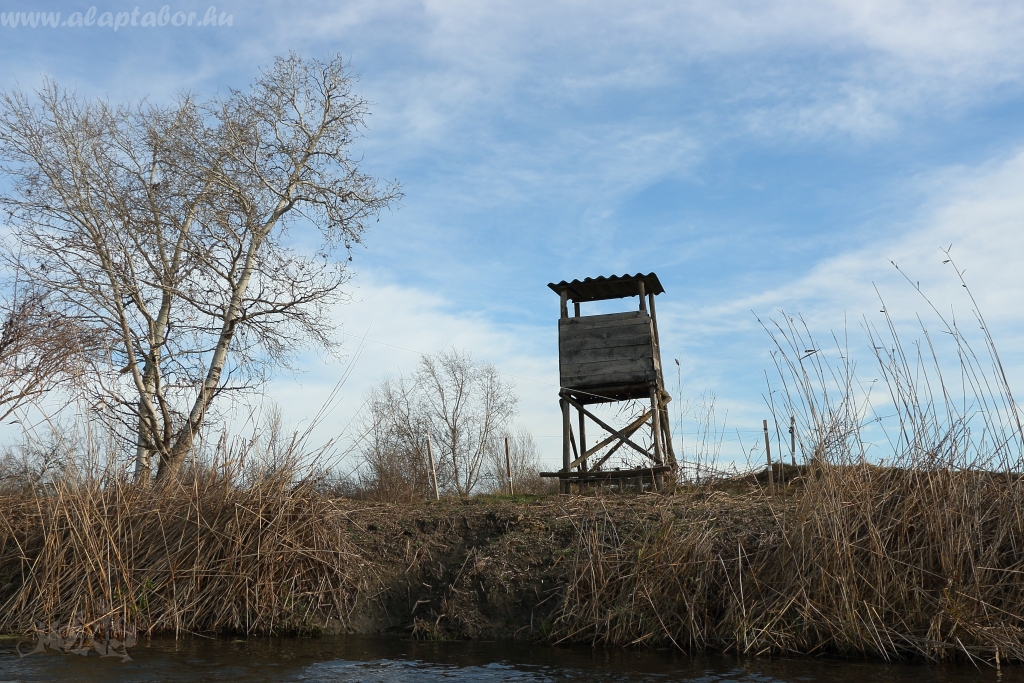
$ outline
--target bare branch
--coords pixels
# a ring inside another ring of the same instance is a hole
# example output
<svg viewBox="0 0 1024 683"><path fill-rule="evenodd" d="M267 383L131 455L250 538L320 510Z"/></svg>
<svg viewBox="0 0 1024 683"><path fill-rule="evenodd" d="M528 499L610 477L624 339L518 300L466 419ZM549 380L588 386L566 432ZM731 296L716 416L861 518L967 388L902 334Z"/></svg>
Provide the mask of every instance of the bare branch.
<svg viewBox="0 0 1024 683"><path fill-rule="evenodd" d="M362 174L351 150L367 111L366 102L352 93L353 77L342 59L305 60L293 54L276 60L249 89L203 103L186 94L169 104L114 105L103 101L86 101L46 80L33 97L19 90L0 94L0 171L12 180L13 191L0 197L13 231L5 263L55 303L79 329L87 329L107 340L107 366L99 367L91 388L97 400L120 411L121 419L136 421L136 476L149 480L152 455L159 456L159 478L174 477L202 429L216 395L254 388L306 346L333 349L331 307L342 299L350 248L359 243L370 219L400 196L397 187ZM291 246L294 230L306 245L314 235L321 245L313 250Z"/></svg>

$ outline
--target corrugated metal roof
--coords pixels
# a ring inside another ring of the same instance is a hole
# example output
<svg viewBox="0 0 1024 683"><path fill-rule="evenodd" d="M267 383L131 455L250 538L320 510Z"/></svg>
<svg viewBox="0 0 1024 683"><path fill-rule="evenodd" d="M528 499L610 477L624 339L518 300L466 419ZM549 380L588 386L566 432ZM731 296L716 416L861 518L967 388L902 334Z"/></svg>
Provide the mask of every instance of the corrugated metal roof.
<svg viewBox="0 0 1024 683"><path fill-rule="evenodd" d="M656 274L652 272L648 274L602 276L595 278L586 278L582 281L577 279L570 282L549 283L548 287L558 294L565 290L571 300L580 302L593 301L639 296L639 283L644 282L645 293L662 294L664 290Z"/></svg>

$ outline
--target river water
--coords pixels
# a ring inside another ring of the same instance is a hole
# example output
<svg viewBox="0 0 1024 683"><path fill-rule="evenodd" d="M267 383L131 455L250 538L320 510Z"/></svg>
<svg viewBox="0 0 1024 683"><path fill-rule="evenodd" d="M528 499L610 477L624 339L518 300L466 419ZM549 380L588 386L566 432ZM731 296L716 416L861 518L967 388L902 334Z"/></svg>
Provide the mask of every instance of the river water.
<svg viewBox="0 0 1024 683"><path fill-rule="evenodd" d="M791 683L859 683L867 681L907 681L917 683L957 683L969 681L1024 682L1024 667L1004 667L1000 673L983 666L937 666L812 659L740 659L728 656L690 658L668 652L595 650L583 648L555 648L512 643L448 642L434 643L386 637L341 636L304 639L211 640L199 638L143 641L129 651L134 661L47 652L19 658L13 641L0 641L0 682L41 681L125 682L148 681L195 683L218 681L237 683L273 681L390 683L419 682L575 682L598 683L656 681Z"/></svg>

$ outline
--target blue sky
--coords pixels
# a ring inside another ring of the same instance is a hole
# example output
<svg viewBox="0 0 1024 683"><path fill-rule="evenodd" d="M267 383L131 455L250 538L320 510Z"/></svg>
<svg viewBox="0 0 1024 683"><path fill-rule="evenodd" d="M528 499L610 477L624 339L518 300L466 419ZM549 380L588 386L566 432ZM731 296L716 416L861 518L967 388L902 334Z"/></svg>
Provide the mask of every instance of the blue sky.
<svg viewBox="0 0 1024 683"><path fill-rule="evenodd" d="M802 314L821 338L847 327L855 356L870 351L860 326L880 318L876 286L898 324L912 336L927 306L890 264L893 259L940 307L969 318L971 307L939 249L950 246L992 328L1015 386L1024 379L1021 266L1024 258L1024 6L1010 2L790 1L770 2L377 2L216 4L233 22L219 27L0 28L1 87L34 86L45 73L87 95L161 100L184 88L202 95L251 82L259 66L290 50L315 57L332 51L348 56L373 109L362 147L365 170L402 183L406 198L375 225L354 260L353 302L337 309L352 358L362 335L368 337L320 438L339 432L360 407L363 392L384 373L414 369L417 354L454 344L514 375L521 398L521 419L533 430L550 465L558 460L556 298L544 285L552 280L655 270L667 290L658 300L664 360L680 359L683 405L711 390L731 430L756 430L765 416L765 370L772 371L771 343L757 321L784 311ZM268 392L295 424L312 417L346 366L309 355L302 375L277 379ZM86 12L93 3L4 2L0 11ZM210 3L179 2L168 10L206 14ZM98 12L132 12L136 4L96 4ZM875 376L866 356L860 368L867 381ZM728 443L725 456L737 458L739 443ZM140 15L164 5L139 5Z"/></svg>

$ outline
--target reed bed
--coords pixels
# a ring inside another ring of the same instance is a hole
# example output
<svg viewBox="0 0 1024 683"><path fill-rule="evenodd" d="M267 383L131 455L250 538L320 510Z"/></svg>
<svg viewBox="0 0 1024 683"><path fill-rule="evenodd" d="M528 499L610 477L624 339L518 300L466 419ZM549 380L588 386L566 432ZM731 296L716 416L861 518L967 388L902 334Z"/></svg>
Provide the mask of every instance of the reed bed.
<svg viewBox="0 0 1024 683"><path fill-rule="evenodd" d="M593 514L581 519L559 604L553 616L550 636L555 643L576 642L617 647L646 645L671 646L691 652L733 646L743 625L746 591L742 582L750 580L749 570L736 571L746 561L743 555L762 542L774 543L778 529L763 498L703 491L677 494L688 498L690 510L681 515L678 500L661 502L652 496L626 516L621 508L614 514Z"/></svg>
<svg viewBox="0 0 1024 683"><path fill-rule="evenodd" d="M632 520L595 515L580 521L564 592L552 623L551 639L614 646L654 644L689 650L717 649L752 654L836 653L886 658L966 659L998 663L1024 659L1024 429L997 352L982 318L976 317L984 334L985 352L977 355L956 325L941 318L947 355L960 361L953 374L943 369L937 345L923 328L919 340L905 348L889 319L882 333L867 326L881 381L873 397L857 377L848 347L838 344L832 363L795 318L770 328L784 396L779 418L797 417L805 463L798 476L773 497L750 476L748 494L723 506L712 503L730 483L722 477L678 492L691 501L692 513L679 517L663 505Z"/></svg>
<svg viewBox="0 0 1024 683"><path fill-rule="evenodd" d="M890 320L885 335L868 326L880 383L860 383L848 348L838 343L833 363L793 318L772 328L781 398L774 400L784 424L795 415L804 465L786 466L784 482L770 495L764 475L728 478L702 459L701 479L679 484L673 495L551 498L520 502L448 501L366 507L333 496L309 467L300 467L291 446L264 449L274 457L247 459L245 449L191 467L175 484L155 489L134 485L115 468L76 465L73 457L44 477L21 473L0 484L0 632L114 623L145 633L272 633L369 628L378 623L414 631L415 624L484 624L489 619L524 620L500 625L557 643L578 642L607 646L669 646L685 651L720 650L757 655L829 653L878 657L1024 662L1024 428L994 345L980 316L986 351L977 356L955 324L945 325L944 353L923 329L920 342L904 348ZM951 374L938 361L944 355L960 361Z"/></svg>
<svg viewBox="0 0 1024 683"><path fill-rule="evenodd" d="M846 654L896 659L911 658L942 659L1024 660L1024 540L1018 482L994 475L878 468L867 464L846 467L821 464L774 498L755 488L743 495L704 490L684 492L692 509L679 515L679 501L650 503L625 516L621 508L613 515L592 514L581 519L549 635L553 642L578 642L606 646L667 646L687 651L720 650L751 654Z"/></svg>
<svg viewBox="0 0 1024 683"><path fill-rule="evenodd" d="M344 628L356 601L374 581L374 570L360 556L345 532L344 513L309 480L296 479L294 467L196 467L173 485L155 489L134 485L115 471L100 472L69 465L56 475L26 487L24 478L8 482L0 493L0 631L10 632L114 621L137 627L141 633L278 633L317 630L331 623Z"/></svg>

